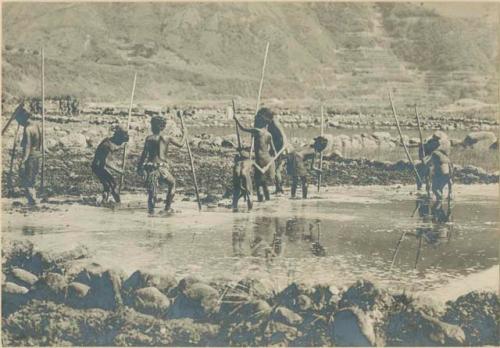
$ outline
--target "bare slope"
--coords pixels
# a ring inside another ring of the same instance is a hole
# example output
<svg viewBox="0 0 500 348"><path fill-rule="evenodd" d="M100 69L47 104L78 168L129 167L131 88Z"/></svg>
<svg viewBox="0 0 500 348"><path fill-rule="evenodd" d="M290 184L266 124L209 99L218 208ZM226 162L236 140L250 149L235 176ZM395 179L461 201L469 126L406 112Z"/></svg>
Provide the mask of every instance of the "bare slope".
<svg viewBox="0 0 500 348"><path fill-rule="evenodd" d="M234 96L255 98L266 40L271 42L264 98L323 99L340 104L353 102L366 105L383 103L389 86L407 103L423 100L433 104L448 104L459 98L474 98L486 102L496 101L495 63L497 53L495 28L488 24L441 17L416 5L359 3L251 3L203 3L183 4L161 3L47 3L43 4L3 3L3 69L4 93L8 96L33 95L39 93L39 48L44 45L47 59L47 91L48 95L71 94L96 100L125 100L129 92L134 69L139 72L137 100L196 99L224 99Z"/></svg>

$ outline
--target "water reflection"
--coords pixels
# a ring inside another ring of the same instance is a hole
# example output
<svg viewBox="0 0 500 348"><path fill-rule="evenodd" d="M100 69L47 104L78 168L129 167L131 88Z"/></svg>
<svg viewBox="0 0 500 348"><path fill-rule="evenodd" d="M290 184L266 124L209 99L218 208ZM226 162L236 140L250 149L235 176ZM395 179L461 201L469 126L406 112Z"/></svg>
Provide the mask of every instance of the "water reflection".
<svg viewBox="0 0 500 348"><path fill-rule="evenodd" d="M286 220L279 217L255 216L243 221L238 219L233 223L232 238L233 256L240 257L250 256L271 259L285 255L287 243L291 243L300 248L310 250L313 256L326 256L326 249L321 242L321 222L319 219L313 220L295 217Z"/></svg>
<svg viewBox="0 0 500 348"><path fill-rule="evenodd" d="M452 222L452 206L449 200L446 205L441 202L436 202L432 203L428 198L417 198L415 208L413 212L412 217L418 212L419 223L415 229L415 233L405 230L402 233L397 243L392 257L391 268L394 266L400 247L406 236L414 236L417 241L416 253L414 267L416 270L419 263L424 242L431 247L436 248L443 243L448 243L451 239L454 225Z"/></svg>

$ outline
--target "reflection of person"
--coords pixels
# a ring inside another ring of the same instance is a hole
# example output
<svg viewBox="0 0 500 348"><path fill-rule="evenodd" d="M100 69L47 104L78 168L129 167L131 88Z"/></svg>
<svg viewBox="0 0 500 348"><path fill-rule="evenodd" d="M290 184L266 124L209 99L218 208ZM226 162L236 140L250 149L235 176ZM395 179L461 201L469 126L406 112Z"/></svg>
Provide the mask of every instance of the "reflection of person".
<svg viewBox="0 0 500 348"><path fill-rule="evenodd" d="M19 175L21 179L22 185L25 191L25 195L30 205L36 205L38 202L36 194L35 186L40 169L40 165L42 154L42 132L39 124L31 119L31 114L25 110L23 105L19 105L15 112L15 118L18 124L23 127L23 136L21 144L22 150L22 158L19 169Z"/></svg>
<svg viewBox="0 0 500 348"><path fill-rule="evenodd" d="M452 212L450 204L446 212L441 202L437 201L431 207L428 200L417 200L419 215L424 222L429 222L431 226L418 227L416 230L416 234L417 238L423 238L430 244L438 244L443 239L449 238L450 235L451 225L446 224L450 221Z"/></svg>

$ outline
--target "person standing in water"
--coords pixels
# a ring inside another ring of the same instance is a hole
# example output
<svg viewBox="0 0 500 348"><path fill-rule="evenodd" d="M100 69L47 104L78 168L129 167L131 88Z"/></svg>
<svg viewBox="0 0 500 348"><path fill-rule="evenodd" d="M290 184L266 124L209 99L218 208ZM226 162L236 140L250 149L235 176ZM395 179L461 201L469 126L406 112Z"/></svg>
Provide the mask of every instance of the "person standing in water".
<svg viewBox="0 0 500 348"><path fill-rule="evenodd" d="M110 192L116 204L121 202L119 193L116 190L117 186L116 181L109 171L109 169L119 174L123 174L121 170L113 166L107 161L110 154L119 150L124 143L128 142L129 138L128 132L122 126L117 126L114 131L113 136L105 138L97 147L91 167L93 172L98 178L103 186L102 203L108 203Z"/></svg>
<svg viewBox="0 0 500 348"><path fill-rule="evenodd" d="M270 200L270 196L268 186L273 184L275 177L275 165L271 153L276 153L271 134L267 131L265 122L259 122L258 127L252 128L247 128L241 125L235 114L233 117L238 127L243 131L252 134L254 138L255 154L255 162L261 169L265 170L264 173L257 167L255 171L255 181L258 201L261 202L264 200ZM259 110L256 117L257 118L264 112L265 108Z"/></svg>
<svg viewBox="0 0 500 348"><path fill-rule="evenodd" d="M146 173L145 178L145 182L148 194L148 213L154 214L156 202L156 197L159 185L163 183L167 185L167 190L165 202L165 211L171 211L171 206L175 193L176 182L168 167L167 160L168 146L171 144L179 148L183 147L186 139L184 130L182 127L182 139L178 143L173 137L160 134L166 128L166 120L160 116L154 116L151 120L151 126L152 134L146 138L142 154L139 160L137 171L140 176L144 178L144 172Z"/></svg>
<svg viewBox="0 0 500 348"><path fill-rule="evenodd" d="M42 154L42 132L39 123L32 120L31 115L28 111L26 111L22 103L15 111L15 118L18 124L23 127L23 136L21 144L22 150L22 159L19 168L19 175L24 192L29 204L33 206L38 204L35 186L40 169Z"/></svg>
<svg viewBox="0 0 500 348"><path fill-rule="evenodd" d="M260 128L267 125L267 129L272 137L274 148L276 152L273 156L276 156L283 148L287 148L289 146L287 137L285 133L284 128L280 122L276 114L267 108L261 108L256 116L254 126L256 128ZM288 150L284 150L275 161L276 168L275 173L275 183L276 189L275 193L283 193L283 181L282 174L285 163L285 152Z"/></svg>

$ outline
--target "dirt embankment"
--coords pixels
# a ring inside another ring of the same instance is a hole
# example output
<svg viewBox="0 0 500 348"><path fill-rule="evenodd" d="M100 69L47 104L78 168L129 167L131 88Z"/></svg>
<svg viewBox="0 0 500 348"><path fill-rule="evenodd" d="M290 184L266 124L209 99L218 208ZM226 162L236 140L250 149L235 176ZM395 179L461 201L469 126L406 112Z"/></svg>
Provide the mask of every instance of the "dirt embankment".
<svg viewBox="0 0 500 348"><path fill-rule="evenodd" d="M84 247L58 255L38 252L27 242L16 242L3 246L2 326L2 345L67 345L90 346L102 345L179 346L260 346L277 344L286 346L383 345L399 346L464 345L495 345L499 340L497 327L500 302L497 294L472 292L444 304L432 303L410 295L389 293L368 281L361 280L346 289L337 289L334 284L308 285L292 283L283 289L276 289L259 279L245 278L236 283L187 277L179 281L169 274L154 274L144 271L137 271L127 276L95 264L75 267L74 259L85 258L87 252Z"/></svg>
<svg viewBox="0 0 500 348"><path fill-rule="evenodd" d="M59 194L80 195L97 194L100 190L100 183L91 173L90 166L95 149L101 140L110 135L109 128L124 119L117 116L86 115L81 117L72 117L50 116L47 121L47 137L46 194L51 195ZM190 143L193 151L198 181L202 192L223 195L231 188L231 170L237 142L235 135L219 136L208 134L190 135ZM415 182L411 166L404 161L392 162L384 162L368 159L339 158L325 161L325 171L322 182L327 185L351 184L356 185L411 183ZM399 139L393 137L387 132L379 131L371 134L341 135L334 137L335 145L342 153L353 151L372 153L391 151L401 146ZM138 116L133 119L130 132L131 140L129 144L124 189L130 191L143 190L143 180L135 172L143 141L149 131L149 116ZM172 149L169 153L171 169L177 179L179 188L190 194L193 187L187 154L185 150ZM491 183L498 182L498 173L488 173L480 168L469 166L462 167L455 165L455 181L461 183ZM477 146L484 143L482 155L486 160L490 155L495 161L494 150L487 149L496 139L494 132L475 132L476 137L468 137L471 146ZM4 163L2 177L5 183L9 183L9 164L12 142L16 129L12 125L3 138L3 154ZM216 113L198 111L186 117L189 127L203 126L220 121ZM173 135L180 135L174 120L170 118L166 127ZM291 142L298 146L311 139L292 138ZM409 146L418 146L418 139L404 138ZM17 170L17 161L11 177L14 184L18 183ZM298 126L304 117L289 113ZM250 109L244 109L246 123L250 123ZM311 171L309 180L315 185L316 177ZM116 154L114 161L119 165L121 154ZM8 185L3 185L3 194L7 193ZM224 120L224 124L229 123L233 127L232 120ZM285 181L290 181L285 174Z"/></svg>

